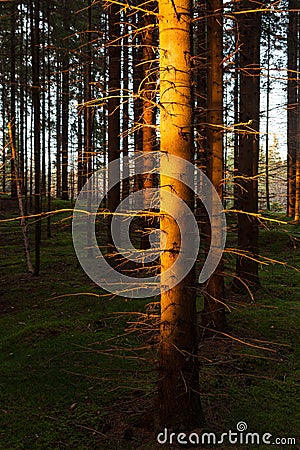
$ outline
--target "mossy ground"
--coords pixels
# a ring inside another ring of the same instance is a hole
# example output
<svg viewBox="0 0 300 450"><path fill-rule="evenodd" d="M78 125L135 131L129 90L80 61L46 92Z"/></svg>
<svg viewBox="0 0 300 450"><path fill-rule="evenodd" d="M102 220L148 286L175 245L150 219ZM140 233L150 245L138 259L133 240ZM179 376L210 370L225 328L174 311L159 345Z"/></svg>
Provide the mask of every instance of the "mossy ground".
<svg viewBox="0 0 300 450"><path fill-rule="evenodd" d="M0 450L26 449L146 449L157 448L150 423L152 399L155 395L156 355L149 336L145 337L139 329L133 333L133 323L151 299L131 300L106 296L92 283L79 266L72 246L71 229L71 212L65 212L52 217L52 238L46 238L46 226L44 220L41 253L41 273L38 278L27 274L19 222L1 223L0 353ZM219 335L200 342L201 382L202 403L206 414L208 429L219 433L235 429L238 421L246 421L249 432L270 433L275 437L295 437L299 441L295 448L300 448L299 424L300 420L300 273L282 264L271 263L261 268L262 288L254 293L255 303L249 297L237 296L227 289L229 336ZM275 225L261 229L261 251L263 255L300 269L299 226L293 225ZM1 198L0 219L17 216L16 204L7 198ZM230 449L246 449L251 447L241 445L223 445L215 448ZM54 208L73 208L69 202L55 202ZM228 254L225 268L232 270L233 258ZM32 243L33 221L29 221L29 234ZM290 448L285 445L271 448ZM138 350L146 345L148 350ZM270 446L252 447L262 449Z"/></svg>

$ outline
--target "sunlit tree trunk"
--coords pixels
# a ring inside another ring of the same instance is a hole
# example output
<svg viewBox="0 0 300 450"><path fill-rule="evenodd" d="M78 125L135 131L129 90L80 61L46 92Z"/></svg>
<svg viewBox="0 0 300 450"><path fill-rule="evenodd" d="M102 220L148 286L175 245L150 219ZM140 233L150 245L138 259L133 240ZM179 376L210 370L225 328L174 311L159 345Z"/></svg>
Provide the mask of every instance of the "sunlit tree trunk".
<svg viewBox="0 0 300 450"><path fill-rule="evenodd" d="M287 213L288 217L293 217L295 213L295 181L297 138L297 74L297 49L298 41L297 37L298 27L298 14L295 10L298 4L296 0L289 0L289 17L287 38L288 40L288 72L287 95L287 142L288 146L287 155Z"/></svg>
<svg viewBox="0 0 300 450"><path fill-rule="evenodd" d="M208 125L207 132L207 163L208 167L207 174L222 200L223 196L223 131L222 127L223 123L223 74L221 63L223 57L222 4L222 0L211 0L211 10L208 14L207 25L207 65L208 69L207 78L207 121ZM220 263L216 271L209 279L206 288L204 299L204 308L202 314L202 325L210 329L224 330L226 327L226 322L224 302L224 280L222 272L222 263ZM207 244L210 245L210 225L207 223Z"/></svg>
<svg viewBox="0 0 300 450"><path fill-rule="evenodd" d="M258 255L258 223L255 215L258 211L258 182L259 132L260 92L260 50L261 12L253 12L253 1L246 0L240 5L245 11L250 10L251 12L239 15L240 48L240 118L243 130L240 135L239 145L238 178L239 189L238 194L238 217L238 248L239 254L236 264L236 274L233 285L238 291L259 286L258 265L256 259Z"/></svg>
<svg viewBox="0 0 300 450"><path fill-rule="evenodd" d="M176 429L190 429L199 425L203 422L199 391L199 373L196 355L197 349L196 316L196 296L193 287L193 270L177 286L168 291L161 294L161 315L159 361L159 379L158 386L159 404L158 408L160 425ZM191 3L187 0L159 0L160 67L160 92L161 112L160 119L161 151L183 158L193 162L192 123L191 74ZM177 246L181 239L179 230L174 221L167 215L161 215L161 229L167 240L165 249L161 256L161 270L164 271L173 265L178 251ZM161 183L162 189L174 193L191 207L193 203L193 194L185 185L174 179L161 176Z"/></svg>

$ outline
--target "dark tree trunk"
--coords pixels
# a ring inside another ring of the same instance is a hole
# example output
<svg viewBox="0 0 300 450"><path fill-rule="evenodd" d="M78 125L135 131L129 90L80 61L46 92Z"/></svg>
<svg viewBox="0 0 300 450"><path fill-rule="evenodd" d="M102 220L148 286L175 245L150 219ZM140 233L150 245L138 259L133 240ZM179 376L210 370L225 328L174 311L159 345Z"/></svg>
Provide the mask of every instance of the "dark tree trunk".
<svg viewBox="0 0 300 450"><path fill-rule="evenodd" d="M62 187L62 194L61 196L62 200L69 200L68 185L68 150L69 128L69 57L66 52L63 57L62 64L62 129L61 138L62 150L61 154L62 158L62 169L61 173Z"/></svg>
<svg viewBox="0 0 300 450"><path fill-rule="evenodd" d="M265 180L266 200L266 204L267 210L270 210L270 194L269 171L269 121L270 99L270 53L271 49L270 34L271 30L270 29L270 13L268 13L268 19L267 17L268 22L267 37L267 78L266 107L266 132L265 155L265 176L266 176Z"/></svg>
<svg viewBox="0 0 300 450"><path fill-rule="evenodd" d="M234 176L233 181L234 179L234 185L233 189L234 193L234 209L238 209L238 181L235 177L237 176L238 172L239 148L239 133L238 126L240 119L239 108L240 104L239 93L240 84L239 61L239 54L237 51L234 58L235 75L234 84L233 100L234 108L234 122L235 126L234 135ZM238 24L237 22L235 32L235 46L237 47L239 38L238 33L239 33L238 28ZM235 7L238 9L238 6Z"/></svg>
<svg viewBox="0 0 300 450"><path fill-rule="evenodd" d="M255 216L258 212L258 185L259 131L260 93L260 50L261 12L253 12L253 3L249 0L245 0L242 5L244 10L251 10L251 13L244 13L239 16L240 46L240 53L239 57L241 70L240 75L240 120L243 124L243 129L240 133L238 169L238 181L239 185L238 196L238 247L239 253L236 264L236 273L233 284L233 288L243 291L259 286L258 265L256 259L258 255L258 222Z"/></svg>
<svg viewBox="0 0 300 450"><path fill-rule="evenodd" d="M120 112L119 108L120 104L120 99L121 59L121 50L120 45L116 45L116 40L120 38L119 7L113 3L109 9L109 35L108 52L109 62L108 71L109 75L108 84L108 95L110 96L108 102L108 163L120 157ZM120 202L120 185L118 184L111 188L111 172L109 169L108 174L108 208L111 213L113 213ZM111 219L108 222L108 244L112 245L111 226Z"/></svg>
<svg viewBox="0 0 300 450"><path fill-rule="evenodd" d="M17 6L17 2L12 2L10 8L10 15L11 13L10 22L10 83L10 115L9 120L12 124L12 135L11 137L13 146L16 147L16 137L15 133L16 121L16 24ZM10 158L11 170L11 196L16 198L17 194L16 185L16 181L13 175L15 172L15 165L17 162L14 158Z"/></svg>
<svg viewBox="0 0 300 450"><path fill-rule="evenodd" d="M154 28L150 28L154 23L153 17L147 14L145 17L144 23L147 28L143 33L142 40L143 56L142 54L143 70L142 93L143 101L142 106L143 110L142 115L142 148L144 153L155 151L156 145L155 118L155 110L154 106L155 94L155 82L156 80L153 61L155 58L154 47L155 49ZM155 226L155 222L147 210L146 213L141 222L141 228L142 232L140 249L150 249L149 234ZM154 181L153 176L150 172L141 176L142 184L141 188L146 190L144 193L145 211L149 208L150 199L148 197L147 189L154 187ZM150 10L154 8L154 4L149 4L148 6Z"/></svg>
<svg viewBox="0 0 300 450"><path fill-rule="evenodd" d="M56 196L58 199L61 195L61 138L62 140L61 133L61 104L62 100L61 95L61 66L59 54L57 53L56 81Z"/></svg>
<svg viewBox="0 0 300 450"><path fill-rule="evenodd" d="M287 213L288 217L293 217L295 213L295 187L296 165L297 139L297 97L297 68L298 26L298 14L295 10L298 4L297 0L289 0L289 17L287 38L288 40L288 66L287 107L288 111L287 124L288 143L287 160Z"/></svg>
<svg viewBox="0 0 300 450"><path fill-rule="evenodd" d="M208 176L222 200L223 197L223 132L222 128L223 122L223 74L220 65L223 58L223 42L222 19L222 0L211 0L211 10L208 14L207 25L207 40L208 44L207 53L207 65L208 69L207 84L207 121L208 125L207 132L207 152ZM210 331L211 329L222 330L226 329L226 322L224 300L224 279L222 271L222 261L215 272L208 281L204 297L204 308L202 312L202 325ZM210 227L207 223L207 247L209 247L211 239Z"/></svg>
<svg viewBox="0 0 300 450"><path fill-rule="evenodd" d="M51 118L51 68L50 37L50 5L48 1L47 6L47 22L48 26L47 41L48 48L47 51L47 71L48 93L48 99L47 97L48 102L47 121L48 140L47 157L48 155L47 186L47 208L48 212L51 211L51 184L52 180L51 151L51 139L52 135ZM51 239L51 216L49 215L47 219L47 237Z"/></svg>
<svg viewBox="0 0 300 450"><path fill-rule="evenodd" d="M92 114L92 109L89 103L91 100L91 83L92 57L92 53L90 41L90 35L88 32L88 44L87 59L85 63L84 92L84 101L85 105L84 110L84 154L83 183L85 183L87 179L92 173L92 123L93 119ZM88 30L91 30L92 17L91 8L91 1L89 0L88 3Z"/></svg>
<svg viewBox="0 0 300 450"><path fill-rule="evenodd" d="M20 182L20 189L23 196L25 190L24 185L25 158L24 151L24 108L26 92L23 87L26 85L26 81L24 79L24 70L23 66L24 56L23 48L24 40L24 30L22 26L20 34L20 41L19 64L19 95L20 99L19 114L19 120L20 124L19 131L19 142L18 161L18 165L17 169L18 175ZM22 17L24 13L22 4L20 4L20 16Z"/></svg>
<svg viewBox="0 0 300 450"><path fill-rule="evenodd" d="M84 180L83 173L83 140L82 119L82 107L81 105L82 101L82 97L80 96L78 97L78 101L79 107L78 105L77 122L77 131L78 151L77 172L77 193L79 194L83 186L83 178Z"/></svg>
<svg viewBox="0 0 300 450"><path fill-rule="evenodd" d="M141 36L138 34L136 34L135 39L135 46L133 49L133 81L134 103L134 125L135 129L134 134L134 152L141 152L143 149L143 140L141 124L143 108L143 103L139 91L143 76L143 71L141 63L143 56L143 49L141 43ZM134 179L134 192L140 189L142 185L141 179L141 175L136 175ZM140 12L137 12L135 16L135 24L138 29L142 22L142 16Z"/></svg>
<svg viewBox="0 0 300 450"><path fill-rule="evenodd" d="M40 151L40 86L39 69L40 65L39 54L39 8L40 4L39 0L35 0L31 5L31 25L32 47L31 49L32 53L32 81L33 85L32 90L32 97L34 120L34 197L34 204L35 214L40 214L40 175L41 165L40 160L41 156ZM41 221L36 219L35 226L35 263L34 274L39 276L40 266L40 251L41 229Z"/></svg>
<svg viewBox="0 0 300 450"><path fill-rule="evenodd" d="M123 156L124 158L128 157L129 145L128 133L129 121L129 67L128 69L129 61L128 35L128 28L124 23L124 27L123 31L124 35L123 40L123 73L124 85L123 94L124 98L123 111ZM129 194L129 185L130 187L129 178L129 164L124 162L122 168L123 172L122 191L122 199L125 199Z"/></svg>
<svg viewBox="0 0 300 450"><path fill-rule="evenodd" d="M2 146L3 150L2 157L2 190L4 194L6 191L6 134L5 130L6 130L5 124L6 118L6 107L5 109L6 101L5 76L4 61L2 59L2 90L1 94L2 104Z"/></svg>

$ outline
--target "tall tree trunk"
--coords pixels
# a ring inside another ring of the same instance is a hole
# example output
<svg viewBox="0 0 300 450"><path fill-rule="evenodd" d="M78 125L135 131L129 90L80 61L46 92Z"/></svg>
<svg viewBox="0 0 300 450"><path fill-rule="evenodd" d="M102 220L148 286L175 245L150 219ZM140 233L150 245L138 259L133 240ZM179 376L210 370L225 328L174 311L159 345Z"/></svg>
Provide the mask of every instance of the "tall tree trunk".
<svg viewBox="0 0 300 450"><path fill-rule="evenodd" d="M259 138L260 87L260 45L261 23L261 12L253 12L253 3L249 0L245 0L242 4L242 9L252 11L239 15L240 46L240 53L239 57L241 70L240 75L240 119L243 129L240 135L238 170L238 181L239 185L238 198L238 240L238 248L239 254L236 263L236 273L233 285L236 289L245 291L249 288L259 287L258 266L256 259L258 255L258 223L255 216L258 212L258 178Z"/></svg>
<svg viewBox="0 0 300 450"><path fill-rule="evenodd" d="M158 388L159 402L158 409L160 426L177 429L190 429L200 425L203 421L199 392L199 374L196 356L197 341L196 322L196 296L193 287L193 270L177 286L168 291L161 294L161 316L159 358L159 377ZM191 84L191 3L187 0L159 0L160 67L160 92L161 112L160 121L161 151L180 157L192 162L194 158L192 139L192 107ZM177 251L176 243L180 242L180 232L174 221L170 221L170 217L163 214L161 218L161 229L167 240L165 248L161 255L161 270L164 271L171 267L176 259ZM161 175L161 182L162 190L174 193L191 207L193 203L193 196L189 188L178 180Z"/></svg>
<svg viewBox="0 0 300 450"><path fill-rule="evenodd" d="M143 101L142 106L143 110L142 117L142 148L144 153L150 152L155 150L156 137L155 126L155 110L153 102L155 95L155 74L153 66L153 61L155 57L154 48L155 48L154 33L154 23L152 15L145 15L144 26L147 27L142 36L143 60L143 70L142 91ZM150 249L149 234L154 227L154 220L146 210L146 214L143 218L141 225L142 232L140 249ZM142 182L142 189L144 189L144 200L145 210L149 209L150 200L149 195L149 189L154 186L153 174L147 173L141 176ZM148 7L151 11L155 5L149 3Z"/></svg>
<svg viewBox="0 0 300 450"><path fill-rule="evenodd" d="M84 90L84 100L85 104L84 111L84 170L84 178L83 182L85 183L88 177L92 175L92 109L88 103L91 101L91 83L92 57L92 53L90 41L90 33L87 33L88 38L88 42L87 59L85 65L85 74L84 81L85 85ZM87 24L89 32L91 30L91 26L92 18L91 13L91 0L88 0L88 22Z"/></svg>
<svg viewBox="0 0 300 450"><path fill-rule="evenodd" d="M45 62L41 66L41 85L42 87L40 96L41 100L41 203L42 203L44 196L46 197L47 190L46 187L46 52L45 45L46 41L44 40L40 55L41 59ZM41 30L42 36L46 36L45 23L46 18L45 15L45 11L42 4L41 7L41 25L42 29ZM41 204L41 209L43 207Z"/></svg>
<svg viewBox="0 0 300 450"><path fill-rule="evenodd" d="M24 56L23 48L24 44L24 29L21 24L20 39L19 65L20 68L19 71L19 94L20 98L19 115L19 120L20 124L19 131L19 140L18 163L17 171L20 179L21 193L24 194L24 172L25 168L24 145L24 102L26 94L26 90L24 90L24 86L26 85L26 81L24 79L24 70L23 66ZM20 4L20 15L22 19L24 13L22 4Z"/></svg>
<svg viewBox="0 0 300 450"><path fill-rule="evenodd" d="M80 94L78 98L77 119L77 134L78 150L77 171L77 193L79 194L83 186L83 181L84 177L83 174L83 142L82 121L82 108L81 104L82 102L82 98Z"/></svg>
<svg viewBox="0 0 300 450"><path fill-rule="evenodd" d="M23 237L24 247L27 266L29 273L33 273L34 271L31 261L29 243L28 237L27 233L26 220L24 216L24 211L22 199L21 183L21 179L19 177L16 161L17 161L17 155L16 150L14 145L13 134L13 126L10 122L8 125L11 150L11 157L14 161L16 163L12 166L14 171L12 175L14 179L16 187L16 191L18 202L19 209L21 220L20 219Z"/></svg>
<svg viewBox="0 0 300 450"><path fill-rule="evenodd" d="M1 92L2 108L1 110L2 114L2 146L3 150L2 157L2 190L4 194L6 191L6 138L6 134L5 130L6 130L5 124L6 116L6 107L5 109L6 101L6 92L5 85L6 87L5 78L5 68L4 70L5 65L3 60L1 61L2 75L2 94Z"/></svg>
<svg viewBox="0 0 300 450"><path fill-rule="evenodd" d="M10 8L10 15L11 13L10 22L10 61L10 114L9 121L13 124L11 132L12 132L12 144L15 148L16 144L15 132L16 116L16 28L17 2L12 2ZM13 175L15 172L15 165L17 162L14 158L10 158L11 170L11 197L17 197L16 185L16 181Z"/></svg>
<svg viewBox="0 0 300 450"><path fill-rule="evenodd" d="M129 151L129 141L128 137L129 119L129 66L129 44L128 35L129 29L124 23L123 28L123 35L124 33L123 42L123 78L124 82L123 87L123 95L124 99L123 108L123 127L122 131L123 135L123 156L124 158L128 157ZM123 160L123 164L122 171L123 169L122 192L122 200L129 196L129 189L130 185L129 180L129 164Z"/></svg>
<svg viewBox="0 0 300 450"><path fill-rule="evenodd" d="M295 212L294 217L294 221L295 223L299 223L300 217L300 154L299 143L298 145L296 155L296 163L295 184L295 206L294 210ZM299 128L299 132L300 134L300 130Z"/></svg>
<svg viewBox="0 0 300 450"><path fill-rule="evenodd" d="M234 133L234 159L233 163L234 183L233 189L234 195L234 209L238 210L238 181L235 177L237 176L238 172L239 148L239 134L238 125L240 121L239 107L240 105L239 91L240 85L239 60L239 53L236 51L234 59L234 65L235 73L233 98L234 110L234 122L235 126ZM235 46L237 49L239 37L239 29L237 21L235 31ZM235 6L235 10L239 10L239 5L238 2Z"/></svg>
<svg viewBox="0 0 300 450"><path fill-rule="evenodd" d="M48 1L47 6L47 23L48 27L47 38L47 76L48 94L47 98L48 102L47 119L48 148L47 149L48 162L47 173L47 209L49 213L51 210L51 184L52 180L51 153L51 139L52 135L51 118L51 83L51 62L50 43L51 45L50 36L50 5ZM47 237L50 238L51 236L51 216L49 215L47 219Z"/></svg>
<svg viewBox="0 0 300 450"><path fill-rule="evenodd" d="M31 23L32 49L32 97L34 120L34 197L34 204L35 214L40 214L40 171L41 167L40 158L40 89L39 68L40 66L39 53L39 46L40 42L39 35L39 16L40 4L39 0L35 0L31 5ZM40 251L41 229L41 221L36 219L35 226L35 263L34 274L39 276L40 266Z"/></svg>
<svg viewBox="0 0 300 450"><path fill-rule="evenodd" d="M197 10L198 12L198 20L196 21L194 33L197 39L195 49L195 53L197 56L197 62L195 78L194 97L195 105L194 118L196 137L196 162L199 169L206 173L207 169L206 138L205 124L207 123L207 69L206 65L207 49L207 3L201 0L198 4ZM201 212L201 216L203 212L202 203L198 197L197 200L197 214Z"/></svg>
<svg viewBox="0 0 300 450"><path fill-rule="evenodd" d="M223 122L223 72L221 67L221 63L223 58L222 4L222 0L211 0L211 10L208 15L207 24L207 65L208 69L207 78L207 105L208 109L207 116L207 152L208 176L222 200L223 197L223 132L222 128ZM208 281L204 297L204 308L202 314L202 325L207 328L221 330L226 329L226 322L224 300L224 280L222 272L222 261L215 272ZM207 247L209 247L211 239L210 225L207 223Z"/></svg>
<svg viewBox="0 0 300 450"><path fill-rule="evenodd" d="M61 66L59 54L57 51L57 56L56 79L56 196L58 199L61 195L61 100Z"/></svg>
<svg viewBox="0 0 300 450"><path fill-rule="evenodd" d="M297 54L298 58L298 69L297 76L298 80L297 87L297 140L296 151L295 160L296 158L295 165L295 194L294 215L294 222L299 224L300 216L300 158L300 145L299 141L300 133L300 85L299 87L300 79L299 69L300 67L300 47L298 42ZM300 20L299 11L297 11L298 20L297 24L297 28L298 38L299 40L300 28Z"/></svg>
<svg viewBox="0 0 300 450"><path fill-rule="evenodd" d="M28 145L29 141L28 136L28 121L24 119L24 137L25 135L24 144L25 145L24 152L24 184L25 202L24 206L26 215L28 211L28 153ZM26 21L25 34L27 37L30 33L30 8L26 7ZM29 101L28 90L29 89L25 88L25 102L24 106L25 116L26 118L28 114L28 105ZM30 49L28 39L25 39L25 56L26 60L28 60ZM27 87L29 83L28 80L28 75L29 71L26 63L25 68L25 79L24 83Z"/></svg>
<svg viewBox="0 0 300 450"><path fill-rule="evenodd" d="M271 45L270 38L270 12L267 12L268 16L267 18L268 22L267 37L267 81L266 104L266 131L265 154L265 178L266 200L266 204L267 210L270 210L270 199L269 166L269 120L270 98L270 50L271 52L270 45Z"/></svg>
<svg viewBox="0 0 300 450"><path fill-rule="evenodd" d="M287 38L288 40L288 73L287 96L287 111L287 133L288 137L287 164L287 213L288 217L293 217L295 213L295 188L297 137L297 74L297 61L298 31L298 13L294 10L297 8L298 4L297 0L289 0L289 17Z"/></svg>
<svg viewBox="0 0 300 450"><path fill-rule="evenodd" d="M133 49L133 81L134 103L134 124L135 128L134 135L134 152L141 152L143 149L143 139L141 126L143 107L143 102L139 94L139 90L143 77L143 71L142 67L141 62L143 58L143 49L141 41L141 35L136 33L135 40L135 46ZM142 185L140 175L136 175L134 179L134 192L140 189ZM135 15L135 25L137 29L138 29L143 20L142 17L141 12L138 11Z"/></svg>
<svg viewBox="0 0 300 450"><path fill-rule="evenodd" d="M61 172L62 188L62 194L61 196L62 200L69 200L68 185L68 156L69 124L69 56L66 50L62 60L62 129L61 138L62 150L61 154L62 158L62 168Z"/></svg>
<svg viewBox="0 0 300 450"><path fill-rule="evenodd" d="M121 88L120 84L121 74L121 50L118 39L120 38L119 7L112 3L109 8L109 38L108 49L109 65L108 70L109 74L108 87L108 93L110 97L108 101L108 161L109 163L120 157L120 112L119 108L120 104L120 92ZM120 188L119 183L112 187L111 186L111 172L109 169L108 174L108 208L112 214L120 202ZM112 245L111 226L111 219L108 222L108 244Z"/></svg>

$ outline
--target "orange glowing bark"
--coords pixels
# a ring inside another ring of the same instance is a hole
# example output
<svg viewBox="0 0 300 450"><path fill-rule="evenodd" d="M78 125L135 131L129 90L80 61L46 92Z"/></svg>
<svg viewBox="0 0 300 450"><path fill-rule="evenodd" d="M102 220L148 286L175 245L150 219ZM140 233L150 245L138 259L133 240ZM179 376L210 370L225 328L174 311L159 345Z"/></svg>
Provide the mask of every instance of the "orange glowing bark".
<svg viewBox="0 0 300 450"><path fill-rule="evenodd" d="M189 429L200 425L203 421L199 392L199 377L197 360L195 356L197 344L196 329L196 298L193 286L193 273L189 273L175 288L161 294L160 358L159 365L159 425L171 428ZM191 48L191 3L187 0L159 0L160 67L160 98L161 106L160 123L161 151L183 158L189 161L193 161L191 90L191 70L190 66ZM171 267L176 259L181 240L178 225L167 215L161 215L161 230L166 238L166 245L161 257L162 272ZM182 182L161 175L161 187L183 199L191 208L193 200L192 192Z"/></svg>

